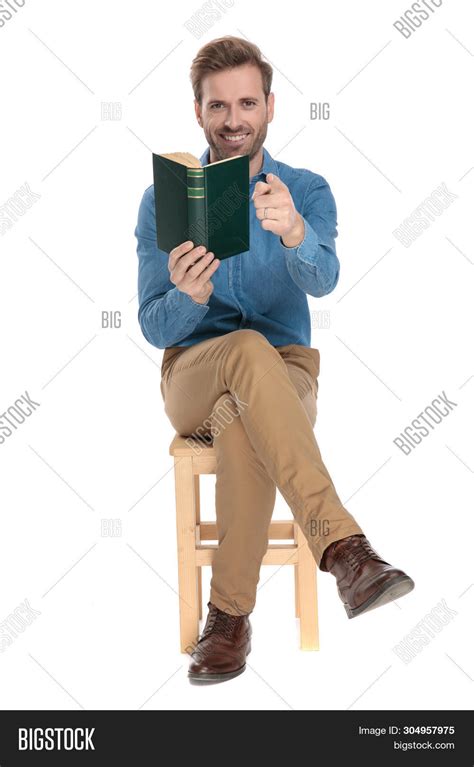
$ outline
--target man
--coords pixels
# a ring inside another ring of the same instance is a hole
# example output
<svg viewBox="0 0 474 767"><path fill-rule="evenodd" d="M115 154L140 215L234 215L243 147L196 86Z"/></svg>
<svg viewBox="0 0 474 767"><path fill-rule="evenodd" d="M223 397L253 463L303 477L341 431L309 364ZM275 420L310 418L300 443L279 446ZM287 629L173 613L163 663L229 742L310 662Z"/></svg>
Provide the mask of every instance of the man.
<svg viewBox="0 0 474 767"><path fill-rule="evenodd" d="M216 449L216 509L219 546L213 561L209 610L204 630L191 656L188 674L192 681L223 681L244 672L251 636L250 614L254 608L261 562L268 543L268 531L278 487L300 525L320 570L332 573L349 619L400 597L414 589L413 579L381 558L370 545L361 528L340 501L321 456L314 434L320 351L312 348L307 294L317 297L330 293L338 283L339 267L334 241L337 234L336 205L327 181L317 174L275 161L263 146L274 111L274 95L271 91L272 69L255 45L230 35L207 43L196 55L191 70L196 118L209 144L201 159L203 165L246 153L250 159L250 251L221 261L188 241L167 254L157 248L153 185L145 191L140 207L136 231L139 266L139 322L146 340L163 350L161 390L167 416L180 435L211 435ZM236 405L232 417L220 423L218 413L229 401Z"/></svg>

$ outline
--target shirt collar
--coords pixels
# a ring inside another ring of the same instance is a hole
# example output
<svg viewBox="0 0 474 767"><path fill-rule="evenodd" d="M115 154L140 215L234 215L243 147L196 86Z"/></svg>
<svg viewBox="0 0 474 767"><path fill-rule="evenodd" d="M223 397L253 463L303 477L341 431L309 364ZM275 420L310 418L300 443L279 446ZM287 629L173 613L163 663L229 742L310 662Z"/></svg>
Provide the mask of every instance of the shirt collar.
<svg viewBox="0 0 474 767"><path fill-rule="evenodd" d="M263 161L262 166L259 172L254 176L250 180L256 179L262 176L266 176L266 174L271 173L278 175L278 166L276 162L272 157L268 151L263 146ZM208 146L205 151L200 158L201 165L203 166L209 164L210 149Z"/></svg>

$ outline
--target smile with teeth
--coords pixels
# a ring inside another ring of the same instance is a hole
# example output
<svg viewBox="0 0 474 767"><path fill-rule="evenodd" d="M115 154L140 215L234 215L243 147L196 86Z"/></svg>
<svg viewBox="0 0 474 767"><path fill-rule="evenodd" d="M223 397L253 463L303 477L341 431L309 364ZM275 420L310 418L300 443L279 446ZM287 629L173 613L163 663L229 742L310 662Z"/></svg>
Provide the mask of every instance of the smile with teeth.
<svg viewBox="0 0 474 767"><path fill-rule="evenodd" d="M225 140L230 142L234 141L235 142L240 141L246 138L249 134L245 133L244 134L228 135L224 134L220 134Z"/></svg>

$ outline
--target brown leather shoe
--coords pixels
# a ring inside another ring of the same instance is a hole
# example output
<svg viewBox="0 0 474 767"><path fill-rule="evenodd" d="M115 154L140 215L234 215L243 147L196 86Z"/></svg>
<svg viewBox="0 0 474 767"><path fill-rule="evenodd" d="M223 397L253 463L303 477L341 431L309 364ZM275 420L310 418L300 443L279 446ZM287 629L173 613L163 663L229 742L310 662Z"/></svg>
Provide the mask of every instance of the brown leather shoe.
<svg viewBox="0 0 474 767"><path fill-rule="evenodd" d="M208 602L209 611L204 629L191 656L188 674L190 681L214 682L225 681L241 674L246 669L246 657L251 651L251 638L252 630L248 614L235 616L222 611L210 602Z"/></svg>
<svg viewBox="0 0 474 767"><path fill-rule="evenodd" d="M414 582L407 574L384 561L372 547L364 535L357 534L349 536L332 543L325 549L320 565L321 570L330 572L336 577L338 592L349 618L355 617L370 610L388 603L410 592L414 587Z"/></svg>

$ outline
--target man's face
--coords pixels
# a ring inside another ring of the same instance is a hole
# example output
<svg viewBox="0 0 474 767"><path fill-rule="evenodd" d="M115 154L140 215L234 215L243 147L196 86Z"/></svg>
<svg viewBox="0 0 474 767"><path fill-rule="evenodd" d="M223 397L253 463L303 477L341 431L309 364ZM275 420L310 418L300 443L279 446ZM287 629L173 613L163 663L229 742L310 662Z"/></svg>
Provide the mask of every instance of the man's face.
<svg viewBox="0 0 474 767"><path fill-rule="evenodd" d="M202 82L202 102L200 106L195 100L195 110L198 121L203 129L211 151L210 162L226 159L238 155L249 155L250 161L260 150L267 135L267 125L273 118L274 96L271 92L266 103L260 70L255 65L243 65L232 69L207 75Z"/></svg>

